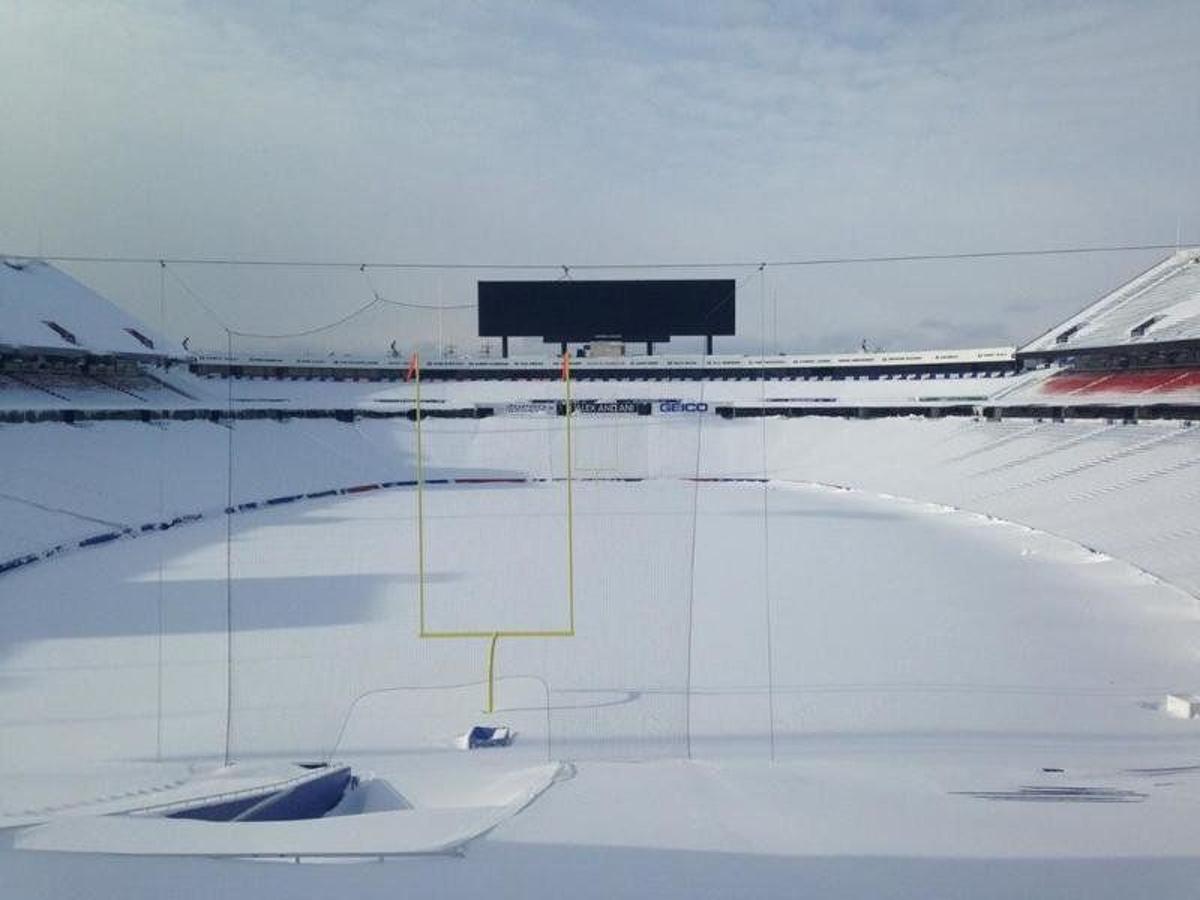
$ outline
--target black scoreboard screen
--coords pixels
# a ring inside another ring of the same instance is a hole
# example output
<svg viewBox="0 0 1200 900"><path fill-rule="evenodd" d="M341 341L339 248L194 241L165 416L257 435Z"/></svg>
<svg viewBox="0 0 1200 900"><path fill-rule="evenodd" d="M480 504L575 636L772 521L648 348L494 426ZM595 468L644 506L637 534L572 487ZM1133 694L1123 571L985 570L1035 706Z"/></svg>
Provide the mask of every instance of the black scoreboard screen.
<svg viewBox="0 0 1200 900"><path fill-rule="evenodd" d="M674 336L735 334L735 282L731 279L696 280L478 281L478 321L480 337L541 337L548 342L580 342L605 339L635 342L663 342Z"/></svg>

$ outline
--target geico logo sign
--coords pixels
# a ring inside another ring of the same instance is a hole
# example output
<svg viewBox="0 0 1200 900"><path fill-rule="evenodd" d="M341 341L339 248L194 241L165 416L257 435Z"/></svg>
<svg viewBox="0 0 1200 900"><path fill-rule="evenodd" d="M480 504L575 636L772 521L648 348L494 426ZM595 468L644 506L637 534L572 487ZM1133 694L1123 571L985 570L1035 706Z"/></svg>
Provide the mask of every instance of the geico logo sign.
<svg viewBox="0 0 1200 900"><path fill-rule="evenodd" d="M668 400L659 402L659 411L663 413L674 413L683 412L700 413L707 412L710 406L705 402L700 402L672 400Z"/></svg>

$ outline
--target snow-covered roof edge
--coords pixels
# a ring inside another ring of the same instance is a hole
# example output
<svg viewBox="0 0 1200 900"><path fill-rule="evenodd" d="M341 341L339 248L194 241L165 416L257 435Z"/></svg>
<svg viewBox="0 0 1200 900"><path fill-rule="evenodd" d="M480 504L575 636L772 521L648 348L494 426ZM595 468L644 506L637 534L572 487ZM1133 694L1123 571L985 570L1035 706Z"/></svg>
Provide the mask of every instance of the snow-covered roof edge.
<svg viewBox="0 0 1200 900"><path fill-rule="evenodd" d="M44 260L0 258L0 346L27 352L107 355L160 358L183 358L185 354L178 344L126 312L111 301Z"/></svg>
<svg viewBox="0 0 1200 900"><path fill-rule="evenodd" d="M1080 340L1074 343L1069 340L1059 341L1060 336L1080 334L1080 338L1086 338L1085 329L1101 324L1105 318L1144 293L1179 275L1189 268L1200 264L1200 246L1179 249L1128 282L1111 291L1066 320L1055 325L1019 349L1018 354L1057 352L1069 352L1079 347L1121 346L1132 341L1128 338L1103 342ZM1164 309L1174 301L1165 296L1163 302Z"/></svg>

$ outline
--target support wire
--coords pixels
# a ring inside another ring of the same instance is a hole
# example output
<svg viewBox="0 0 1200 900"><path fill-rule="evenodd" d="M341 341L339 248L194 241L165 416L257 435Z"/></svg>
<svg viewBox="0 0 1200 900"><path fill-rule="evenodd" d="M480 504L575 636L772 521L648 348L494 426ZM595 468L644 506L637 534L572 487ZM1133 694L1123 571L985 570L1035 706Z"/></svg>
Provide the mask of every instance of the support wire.
<svg viewBox="0 0 1200 900"><path fill-rule="evenodd" d="M226 537L226 705L224 765L230 765L232 758L231 732L232 728L233 682L233 607L232 572L232 546L234 450L234 415L232 362L233 354L233 332L226 328L229 369L226 381L228 386L227 455Z"/></svg>

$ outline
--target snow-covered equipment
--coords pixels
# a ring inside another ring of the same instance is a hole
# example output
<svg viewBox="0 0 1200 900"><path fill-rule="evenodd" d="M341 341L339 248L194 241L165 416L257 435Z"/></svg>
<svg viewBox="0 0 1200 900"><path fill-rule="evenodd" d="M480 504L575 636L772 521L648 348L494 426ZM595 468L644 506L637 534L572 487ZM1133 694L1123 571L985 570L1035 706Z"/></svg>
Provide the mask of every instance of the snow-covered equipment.
<svg viewBox="0 0 1200 900"><path fill-rule="evenodd" d="M475 725L465 737L466 749L471 749L507 746L511 744L513 737L513 731L507 726L497 726Z"/></svg>

